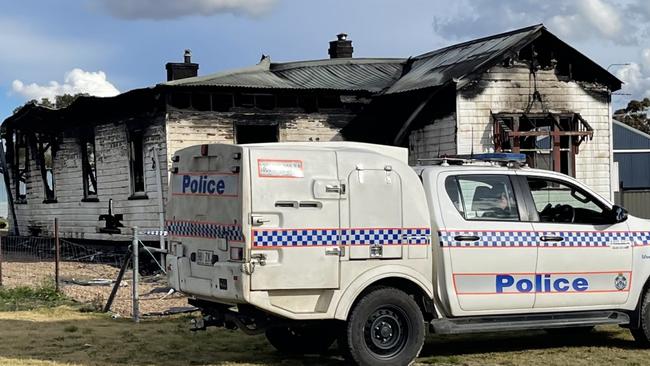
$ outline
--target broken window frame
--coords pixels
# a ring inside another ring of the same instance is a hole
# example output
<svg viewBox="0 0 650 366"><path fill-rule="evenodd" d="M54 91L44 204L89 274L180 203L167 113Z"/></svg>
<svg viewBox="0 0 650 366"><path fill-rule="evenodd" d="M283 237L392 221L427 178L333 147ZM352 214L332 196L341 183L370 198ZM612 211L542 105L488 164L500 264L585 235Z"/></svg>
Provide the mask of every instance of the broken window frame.
<svg viewBox="0 0 650 366"><path fill-rule="evenodd" d="M129 167L129 171L131 194L128 199L130 200L137 199L148 199L146 192L145 161L144 129L129 129L127 136Z"/></svg>
<svg viewBox="0 0 650 366"><path fill-rule="evenodd" d="M12 141L9 142L14 145L8 150L12 152L13 175L15 194L15 204L27 204L27 177L29 170L29 154L30 150L29 145L28 136L15 130L12 134ZM25 150L21 155L21 149Z"/></svg>
<svg viewBox="0 0 650 366"><path fill-rule="evenodd" d="M45 133L35 133L31 135L31 147L36 153L36 160L40 170L44 193L44 198L43 203L57 203L56 192L56 187L54 165L57 150L56 149L57 142L56 137Z"/></svg>
<svg viewBox="0 0 650 366"><path fill-rule="evenodd" d="M87 130L81 135L79 140L81 152L82 170L82 176L83 192L84 196L82 200L84 202L99 202L98 195L97 172L95 140L94 130Z"/></svg>
<svg viewBox="0 0 650 366"><path fill-rule="evenodd" d="M493 125L493 135L495 151L504 152L523 153L527 155L527 162L532 168L539 167L536 159L548 153L549 165L548 170L559 172L575 177L575 159L579 151L580 144L588 139L593 139L593 128L577 113L492 113ZM540 136L549 138L550 148L544 149L539 146ZM536 140L530 141L530 137Z"/></svg>

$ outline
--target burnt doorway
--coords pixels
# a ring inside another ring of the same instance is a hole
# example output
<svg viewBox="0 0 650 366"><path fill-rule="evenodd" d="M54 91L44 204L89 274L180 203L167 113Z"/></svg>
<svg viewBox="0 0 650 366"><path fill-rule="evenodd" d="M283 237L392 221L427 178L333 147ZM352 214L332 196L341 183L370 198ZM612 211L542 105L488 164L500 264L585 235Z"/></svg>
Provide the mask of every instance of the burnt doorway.
<svg viewBox="0 0 650 366"><path fill-rule="evenodd" d="M261 143L272 142L279 142L279 128L277 124L271 125L235 125L236 141L237 144Z"/></svg>

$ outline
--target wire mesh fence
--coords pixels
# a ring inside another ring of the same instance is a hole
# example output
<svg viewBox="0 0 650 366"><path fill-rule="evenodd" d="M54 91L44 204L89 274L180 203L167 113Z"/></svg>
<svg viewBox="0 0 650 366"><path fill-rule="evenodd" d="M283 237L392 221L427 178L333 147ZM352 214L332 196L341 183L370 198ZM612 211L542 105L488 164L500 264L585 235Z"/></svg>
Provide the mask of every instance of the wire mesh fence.
<svg viewBox="0 0 650 366"><path fill-rule="evenodd" d="M52 283L56 278L56 242L55 238L37 237L26 237L8 236L2 238L2 275L0 279L2 285L6 287L30 287L41 286L46 283ZM112 276L112 268L119 267L122 261L123 254L107 252L60 239L59 284L79 281L83 282L93 278Z"/></svg>
<svg viewBox="0 0 650 366"><path fill-rule="evenodd" d="M6 289L19 288L38 289L54 287L67 298L84 305L89 309L99 311L104 309L122 266L130 254L126 247L116 251L114 247L91 246L80 244L64 239L58 239L58 256L56 238L7 236L0 238L0 286ZM187 302L184 296L174 292L168 287L165 274L154 262L153 266L145 266L139 272L138 288L140 294L141 314L154 313L163 313L169 309L186 306ZM125 268L124 279L116 289L115 298L109 310L118 316L128 317L132 316L133 273L131 265Z"/></svg>

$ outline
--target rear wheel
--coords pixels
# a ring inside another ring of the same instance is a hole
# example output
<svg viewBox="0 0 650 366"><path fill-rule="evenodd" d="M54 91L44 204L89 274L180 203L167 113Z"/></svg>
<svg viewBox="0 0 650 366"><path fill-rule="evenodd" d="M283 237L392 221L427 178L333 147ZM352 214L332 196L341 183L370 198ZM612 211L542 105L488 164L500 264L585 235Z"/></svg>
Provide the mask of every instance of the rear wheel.
<svg viewBox="0 0 650 366"><path fill-rule="evenodd" d="M640 305L640 327L636 329L631 329L631 333L638 344L643 347L648 348L650 347L650 289L648 289L644 295L643 299Z"/></svg>
<svg viewBox="0 0 650 366"><path fill-rule="evenodd" d="M285 327L274 327L267 329L265 335L270 344L280 352L290 354L318 354L326 352L336 338L337 333L334 324L319 323L318 325L315 324Z"/></svg>
<svg viewBox="0 0 650 366"><path fill-rule="evenodd" d="M350 357L357 365L410 365L418 355L424 343L425 333L425 323L421 310L415 301L407 294L395 288L380 287L366 294L357 304L352 311L347 324L339 339L339 344L345 356Z"/></svg>

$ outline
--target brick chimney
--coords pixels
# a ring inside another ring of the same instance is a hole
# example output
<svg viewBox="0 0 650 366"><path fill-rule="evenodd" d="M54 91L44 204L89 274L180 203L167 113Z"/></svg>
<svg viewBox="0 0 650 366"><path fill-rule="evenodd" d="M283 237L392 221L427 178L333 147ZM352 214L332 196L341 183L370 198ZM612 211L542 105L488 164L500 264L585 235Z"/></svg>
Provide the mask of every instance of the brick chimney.
<svg viewBox="0 0 650 366"><path fill-rule="evenodd" d="M331 59L340 58L352 58L353 50L352 41L347 39L348 34L343 33L337 34L337 40L329 42L329 48L328 52Z"/></svg>
<svg viewBox="0 0 650 366"><path fill-rule="evenodd" d="M191 62L191 52L188 48L184 52L184 63L173 63L171 62L166 64L167 76L167 81L182 79L197 76L198 72L199 64Z"/></svg>

